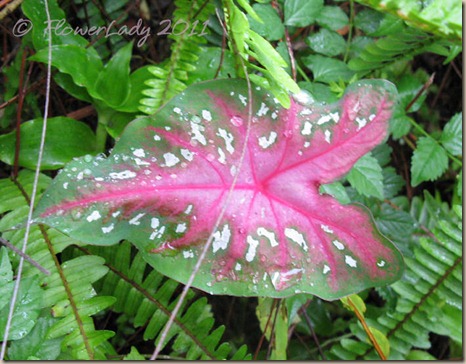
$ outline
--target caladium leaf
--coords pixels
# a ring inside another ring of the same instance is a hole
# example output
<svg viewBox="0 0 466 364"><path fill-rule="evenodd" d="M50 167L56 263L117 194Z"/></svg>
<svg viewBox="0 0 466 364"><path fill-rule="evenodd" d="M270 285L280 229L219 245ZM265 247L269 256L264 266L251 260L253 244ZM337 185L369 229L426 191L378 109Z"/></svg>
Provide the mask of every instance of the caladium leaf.
<svg viewBox="0 0 466 364"><path fill-rule="evenodd" d="M277 100L259 88L253 89L251 129L245 146L248 121L248 89L244 80L217 80L193 85L169 102L154 116L141 118L130 123L108 158L88 156L72 162L63 169L36 208L36 219L91 244L110 245L127 238L145 253L145 259L160 272L182 282L187 281L225 203L234 177L238 172L237 182L205 260L194 281L194 286L211 293L247 296L285 297L298 292L308 292L326 299L335 299L368 287L388 284L400 278L403 262L399 251L377 230L367 208L356 205L341 205L331 196L319 193L320 185L332 182L347 173L357 160L385 138L396 90L393 85L383 80L362 81L350 86L341 101L332 105L304 105L292 100L290 109L283 109ZM245 152L243 164L239 165L243 148Z"/></svg>

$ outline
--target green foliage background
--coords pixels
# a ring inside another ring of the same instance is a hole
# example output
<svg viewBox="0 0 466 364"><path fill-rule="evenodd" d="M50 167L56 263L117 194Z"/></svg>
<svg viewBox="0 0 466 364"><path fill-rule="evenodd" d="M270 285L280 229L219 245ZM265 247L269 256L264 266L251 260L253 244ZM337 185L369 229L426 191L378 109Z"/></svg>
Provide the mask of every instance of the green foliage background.
<svg viewBox="0 0 466 364"><path fill-rule="evenodd" d="M403 253L407 265L402 279L389 287L367 290L352 298L388 359L459 359L462 355L462 140L461 60L462 46L461 3L457 1L303 0L230 0L157 2L153 1L130 2L126 0L95 2L50 0L49 5L53 19L65 19L74 26L104 26L115 18L120 26L131 26L139 19L152 28L151 38L139 47L137 38L121 36L87 38L75 35L53 35L53 104L37 193L44 191L56 172L74 157L107 152L129 121L140 115L156 112L159 107L190 84L215 78L244 77L247 72L252 82L270 90L284 106L289 105L289 95L303 89L316 102L335 102L347 85L361 78L387 78L398 87L399 101L390 125L390 139L360 160L345 179L321 188L343 203L360 202L369 207L381 232L392 240ZM49 227L33 225L26 253L51 273L47 276L29 264L25 265L5 358L11 360L148 359L181 292L180 285L151 269L128 241L111 248L86 246ZM379 358L366 332L346 302L326 302L308 295L298 295L276 302L270 299L214 297L192 289L166 340L163 358L182 359L335 359L354 360ZM20 249L24 236L24 224L29 206L43 113L43 79L48 50L44 30L44 1L23 0L21 7L8 14L1 12L4 36L0 115L0 237ZM3 337L20 256L3 246L0 251L0 341ZM171 19L172 25L197 22L197 34L207 22L206 35L191 35L192 31L157 37L163 19ZM13 29L17 20L26 17L32 21L34 29L22 38L16 38L4 29ZM21 153L16 157L17 119L20 123Z"/></svg>

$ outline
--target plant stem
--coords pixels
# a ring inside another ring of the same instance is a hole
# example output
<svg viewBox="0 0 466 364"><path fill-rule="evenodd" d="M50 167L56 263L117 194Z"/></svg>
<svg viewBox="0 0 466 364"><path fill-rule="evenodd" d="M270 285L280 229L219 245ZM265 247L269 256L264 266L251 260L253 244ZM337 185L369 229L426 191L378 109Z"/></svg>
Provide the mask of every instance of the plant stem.
<svg viewBox="0 0 466 364"><path fill-rule="evenodd" d="M349 2L350 8L350 12L349 25L347 43L346 49L343 62L346 64L349 56L350 47L352 39L353 30L354 14L354 0L350 0Z"/></svg>
<svg viewBox="0 0 466 364"><path fill-rule="evenodd" d="M348 301L348 303L352 309L354 311L364 330L368 336L378 354L382 360L387 360L386 356L385 355L379 345L379 344L368 326L362 313L358 310L356 306L352 301L350 297L347 297Z"/></svg>
<svg viewBox="0 0 466 364"><path fill-rule="evenodd" d="M102 119L99 114L97 129L96 130L96 152L101 153L105 152L107 137L107 133L106 126L104 122L102 122L103 117Z"/></svg>
<svg viewBox="0 0 466 364"><path fill-rule="evenodd" d="M305 81L310 82L311 82L310 78L309 78L299 65L300 64L296 63L296 67L298 72L303 78Z"/></svg>

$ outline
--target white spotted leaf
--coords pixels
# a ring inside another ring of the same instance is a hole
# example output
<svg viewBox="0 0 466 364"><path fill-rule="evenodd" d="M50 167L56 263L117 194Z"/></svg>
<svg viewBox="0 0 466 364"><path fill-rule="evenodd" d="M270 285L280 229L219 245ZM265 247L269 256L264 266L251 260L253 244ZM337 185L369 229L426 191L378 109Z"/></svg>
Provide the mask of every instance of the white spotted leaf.
<svg viewBox="0 0 466 364"><path fill-rule="evenodd" d="M217 80L193 85L169 102L156 114L138 119L130 123L108 157L85 157L69 163L57 177L38 205L35 219L91 244L112 245L125 238L136 245L150 264L162 273L181 282L187 282L208 237L213 232L212 244L193 285L210 293L244 296L286 297L299 292L311 293L326 299L336 299L369 287L390 284L401 276L403 263L401 253L377 230L367 208L359 205L342 205L330 195L318 193L320 186L337 180L350 171L358 159L385 139L396 91L392 84L381 80L361 81L350 86L341 100L333 105L314 104L306 106L292 100L290 108L285 109L264 90L252 89L252 116L250 134L246 141L248 118L248 88L244 80ZM212 231L237 173L237 182L217 231ZM239 159L244 148L245 156L242 166Z"/></svg>

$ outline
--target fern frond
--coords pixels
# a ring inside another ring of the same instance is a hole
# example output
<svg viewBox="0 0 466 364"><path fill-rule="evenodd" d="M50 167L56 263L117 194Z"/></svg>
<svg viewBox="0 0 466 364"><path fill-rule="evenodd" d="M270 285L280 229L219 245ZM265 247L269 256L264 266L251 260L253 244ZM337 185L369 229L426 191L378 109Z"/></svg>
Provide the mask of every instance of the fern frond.
<svg viewBox="0 0 466 364"><path fill-rule="evenodd" d="M379 39L375 42L369 44L354 58L352 58L348 64L349 68L361 74L365 74L391 65L399 61L412 59L415 55L427 52L432 52L437 53L446 57L450 56L450 50L448 49L449 43L434 36L429 35L419 30L406 27L403 32L396 34L392 34Z"/></svg>
<svg viewBox="0 0 466 364"><path fill-rule="evenodd" d="M94 282L105 275L108 269L103 264L103 259L95 256L78 258L60 263L57 255L70 245L80 243L55 230L40 225L31 227L29 241L26 253L52 274L48 276L40 275L36 283L37 287L43 290L43 298L42 307L48 312L41 317L49 323L53 316L56 320L48 326L44 336L51 340L56 339L61 339L61 351L64 358L71 359L105 359L104 352L101 347L114 333L110 331L96 331L91 316L113 304L115 298L109 297L95 297L96 293L92 286ZM29 206L29 194L32 189L33 173L24 169L19 175L16 181L5 179L0 181L0 190L5 192L0 197L0 213L5 214L0 221L0 232L2 237L18 248L22 245L25 229L21 228L14 230L10 228L23 224L27 217ZM26 264L24 267L23 280L37 274L37 269ZM28 360L21 351L12 350L10 359L19 360ZM39 184L39 194L48 184L50 179L42 175ZM35 340L31 333L23 338L23 345L28 346L30 340ZM19 258L12 255L13 264L15 267Z"/></svg>
<svg viewBox="0 0 466 364"><path fill-rule="evenodd" d="M395 310L385 312L376 319L370 321L370 325L384 333L390 341L390 359L397 360L405 359L410 350L414 347L422 349L430 349L429 333L432 332L450 337L454 341L461 343L462 337L462 241L461 216L460 208L454 208L456 215L450 215L450 221L440 220L437 227L432 230L433 235L420 238L420 245L414 249L414 257L405 257L406 269L404 278L391 286L398 296ZM377 356L365 341L365 333L360 326L354 324L350 326L352 333L362 341L346 339L331 348L330 353L334 358L352 360L363 358L368 359L377 359Z"/></svg>
<svg viewBox="0 0 466 364"><path fill-rule="evenodd" d="M164 66L155 66L149 67L149 71L154 75L153 79L147 80L145 84L150 87L142 93L149 98L144 98L140 101L141 105L140 110L148 114L154 113L162 105L175 95L182 91L186 88L189 77L188 74L196 69L193 64L198 58L201 43L205 45L206 41L202 36L194 35L190 35L190 31L187 31L182 34L178 35L169 34L169 38L173 40L171 47L171 55L169 61L165 62ZM198 0L175 0L176 9L173 15L172 25L180 21L194 25L195 21L202 29L202 23L208 19L209 15L213 13L214 6L209 2Z"/></svg>
<svg viewBox="0 0 466 364"><path fill-rule="evenodd" d="M460 46L462 41L462 13L461 2L454 0L434 0L426 2L422 1L401 0L355 0L362 4L370 6L379 11L388 12L399 17L404 20L410 25L416 28L450 39L455 42Z"/></svg>
<svg viewBox="0 0 466 364"><path fill-rule="evenodd" d="M179 295L179 282L166 278L148 266L140 253L134 254L134 249L129 242L123 242L117 248L95 247L86 248L85 252L95 254L104 257L111 272L97 286L101 294L114 296L118 299L112 310L134 318L133 324L135 328L144 328L144 339L158 341L161 331L177 302ZM214 329L214 319L206 298L195 299L195 291L190 291L182 308L171 329L165 342L172 340L170 357L184 357L190 360L203 360L208 359L223 360L229 357L232 348L227 342L219 345L224 329L223 325ZM247 356L246 347L241 347L234 356L235 360L243 360Z"/></svg>

